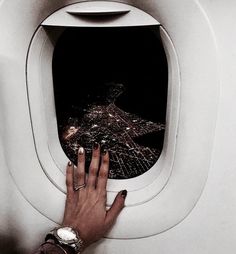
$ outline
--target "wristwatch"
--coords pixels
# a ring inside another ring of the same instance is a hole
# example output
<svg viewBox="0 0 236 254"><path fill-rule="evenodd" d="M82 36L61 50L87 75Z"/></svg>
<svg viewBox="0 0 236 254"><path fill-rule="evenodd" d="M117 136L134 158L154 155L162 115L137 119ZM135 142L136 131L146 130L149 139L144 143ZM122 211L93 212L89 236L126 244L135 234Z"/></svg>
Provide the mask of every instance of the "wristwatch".
<svg viewBox="0 0 236 254"><path fill-rule="evenodd" d="M79 235L77 231L70 227L59 227L55 228L48 233L45 239L45 241L51 239L55 240L56 243L62 245L69 247L70 247L74 250L75 254L79 254L82 252L83 248L83 242Z"/></svg>

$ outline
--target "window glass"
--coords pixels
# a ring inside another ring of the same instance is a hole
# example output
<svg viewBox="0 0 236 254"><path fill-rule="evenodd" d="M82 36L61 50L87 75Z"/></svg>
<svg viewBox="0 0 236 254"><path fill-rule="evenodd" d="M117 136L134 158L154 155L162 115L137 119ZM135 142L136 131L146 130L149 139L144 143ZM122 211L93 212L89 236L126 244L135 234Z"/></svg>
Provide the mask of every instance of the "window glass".
<svg viewBox="0 0 236 254"><path fill-rule="evenodd" d="M124 179L136 177L144 173L152 167L158 159L161 153L164 140L167 94L168 72L167 61L160 37L158 26L149 26L147 27L105 28L67 28L60 37L55 47L53 59L53 76L55 100L59 137L63 149L68 158L76 164L77 158L77 152L80 145L86 148L87 163L90 159L93 143L98 142L110 150L110 168L109 179Z"/></svg>

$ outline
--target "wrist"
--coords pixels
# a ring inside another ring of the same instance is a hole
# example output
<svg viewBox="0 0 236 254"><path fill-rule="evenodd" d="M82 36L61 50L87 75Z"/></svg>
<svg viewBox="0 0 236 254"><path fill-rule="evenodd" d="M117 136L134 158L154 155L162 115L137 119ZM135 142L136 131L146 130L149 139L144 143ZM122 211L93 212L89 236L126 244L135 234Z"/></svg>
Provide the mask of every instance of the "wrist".
<svg viewBox="0 0 236 254"><path fill-rule="evenodd" d="M45 239L45 241L53 242L56 245L63 248L67 253L68 254L80 254L84 249L84 245L82 240L79 235L77 231L70 227L59 227L50 231L47 235Z"/></svg>

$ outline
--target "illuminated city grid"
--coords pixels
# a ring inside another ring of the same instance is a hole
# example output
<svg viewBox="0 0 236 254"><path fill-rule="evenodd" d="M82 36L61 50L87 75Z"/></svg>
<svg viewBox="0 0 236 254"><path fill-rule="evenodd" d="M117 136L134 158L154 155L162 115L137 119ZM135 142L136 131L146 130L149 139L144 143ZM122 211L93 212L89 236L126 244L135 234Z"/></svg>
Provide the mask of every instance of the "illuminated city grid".
<svg viewBox="0 0 236 254"><path fill-rule="evenodd" d="M155 148L141 145L137 141L137 139L148 134L149 135L153 133L161 133L163 142L165 125L164 123L156 123L143 119L135 114L132 114L124 111L115 105L115 100L123 91L123 85L117 84L116 86L112 86L106 98L106 103L101 105L95 104L91 104L82 110L85 112L82 118L70 118L68 122L73 123L66 126L60 136L63 149L69 158L76 164L77 158L77 152L79 147L82 146L86 149L86 155L87 163L90 161L92 148L95 141L106 147L109 151L110 159L110 165L109 178L114 179L125 179L138 176L146 172L155 164L161 154L162 144L157 144Z"/></svg>

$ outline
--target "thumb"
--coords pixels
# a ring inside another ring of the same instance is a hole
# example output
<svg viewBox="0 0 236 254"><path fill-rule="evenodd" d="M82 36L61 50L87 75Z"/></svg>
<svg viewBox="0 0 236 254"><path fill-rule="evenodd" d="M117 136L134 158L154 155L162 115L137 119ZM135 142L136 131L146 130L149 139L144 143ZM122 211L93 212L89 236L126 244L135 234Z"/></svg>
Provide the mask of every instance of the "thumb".
<svg viewBox="0 0 236 254"><path fill-rule="evenodd" d="M107 210L106 220L106 224L110 226L113 224L123 208L124 208L125 199L127 195L127 190L123 190L118 193L112 205L108 211Z"/></svg>

